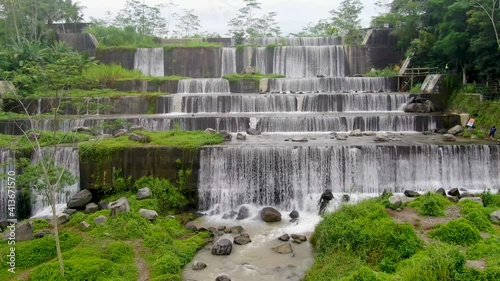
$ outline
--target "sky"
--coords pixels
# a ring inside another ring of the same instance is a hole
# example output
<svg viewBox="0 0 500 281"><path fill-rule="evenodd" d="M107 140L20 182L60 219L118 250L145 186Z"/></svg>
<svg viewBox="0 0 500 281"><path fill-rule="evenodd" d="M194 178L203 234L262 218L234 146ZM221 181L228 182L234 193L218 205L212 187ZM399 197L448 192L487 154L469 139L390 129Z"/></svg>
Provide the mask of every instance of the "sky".
<svg viewBox="0 0 500 281"><path fill-rule="evenodd" d="M277 12L277 19L281 28L282 34L286 36L290 33L300 32L304 26L311 22L315 23L329 16L329 11L337 8L339 4L342 0L260 0L263 13ZM227 32L227 22L236 15L237 11L244 6L243 0L143 0L147 6L153 6L160 3L167 3L172 1L179 6L173 8L173 12L181 13L183 8L188 9L193 9L195 14L199 16L201 25L201 31L205 31L218 33L224 37ZM98 18L105 18L106 11L110 11L114 15L125 6L126 0L76 0L84 7L83 12L85 20L89 21L91 17ZM361 16L361 23L363 27L368 27L372 17L377 15L380 11L375 5L376 0L361 0L364 6ZM167 16L169 11L165 8L162 13ZM175 24L174 22L171 29Z"/></svg>

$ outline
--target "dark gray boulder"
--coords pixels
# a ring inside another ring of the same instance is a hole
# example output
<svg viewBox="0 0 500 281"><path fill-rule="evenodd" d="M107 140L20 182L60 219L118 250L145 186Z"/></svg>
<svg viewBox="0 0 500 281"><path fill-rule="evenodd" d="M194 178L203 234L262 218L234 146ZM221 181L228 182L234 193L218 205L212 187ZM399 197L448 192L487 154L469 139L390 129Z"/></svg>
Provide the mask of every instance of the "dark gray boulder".
<svg viewBox="0 0 500 281"><path fill-rule="evenodd" d="M232 250L232 243L229 239L225 239L225 238L217 241L213 246L211 250L211 253L214 255L230 255Z"/></svg>
<svg viewBox="0 0 500 281"><path fill-rule="evenodd" d="M230 277L228 275L224 274L222 275L220 275L216 277L215 281L231 281Z"/></svg>
<svg viewBox="0 0 500 281"><path fill-rule="evenodd" d="M281 213L277 210L271 207L264 207L260 212L261 219L266 222L277 222L281 221Z"/></svg>
<svg viewBox="0 0 500 281"><path fill-rule="evenodd" d="M248 135L259 135L262 133L258 130L253 128L248 128L250 129L246 129L248 130L246 131Z"/></svg>
<svg viewBox="0 0 500 281"><path fill-rule="evenodd" d="M453 196L457 196L457 198L460 194L460 193L458 189L459 188L453 188L448 191L448 195Z"/></svg>
<svg viewBox="0 0 500 281"><path fill-rule="evenodd" d="M248 218L250 215L250 211L248 207L244 206L241 206L239 210L236 219L238 220L242 220Z"/></svg>
<svg viewBox="0 0 500 281"><path fill-rule="evenodd" d="M411 198L418 197L421 195L417 192L410 190L405 190L404 193L404 195Z"/></svg>
<svg viewBox="0 0 500 281"><path fill-rule="evenodd" d="M241 235L234 238L234 244L243 245L247 244L251 242L251 240L248 235L243 235L243 232Z"/></svg>
<svg viewBox="0 0 500 281"><path fill-rule="evenodd" d="M297 210L293 210L289 215L290 218L295 219L299 218L299 212Z"/></svg>
<svg viewBox="0 0 500 281"><path fill-rule="evenodd" d="M109 205L110 210L111 208L111 217L114 217L121 213L128 212L130 212L130 206L127 198L123 197L113 202L112 201Z"/></svg>
<svg viewBox="0 0 500 281"><path fill-rule="evenodd" d="M221 136L222 136L224 141L231 141L232 137L232 135L228 132L224 130L223 130L219 132Z"/></svg>
<svg viewBox="0 0 500 281"><path fill-rule="evenodd" d="M142 143L149 143L151 141L151 137L150 137L146 135L141 134L131 133L128 138L130 140Z"/></svg>
<svg viewBox="0 0 500 281"><path fill-rule="evenodd" d="M92 199L92 195L90 191L86 189L84 189L75 194L70 200L67 205L68 210L69 209L81 209L85 207Z"/></svg>
<svg viewBox="0 0 500 281"><path fill-rule="evenodd" d="M149 187L145 187L140 189L139 189L137 193L136 199L138 200L142 200L148 198L150 198L152 195L151 191Z"/></svg>
<svg viewBox="0 0 500 281"><path fill-rule="evenodd" d="M445 197L446 197L446 192L444 188L439 188L436 192L436 193L441 195Z"/></svg>
<svg viewBox="0 0 500 281"><path fill-rule="evenodd" d="M97 212L98 210L98 205L94 203L90 203L85 206L85 213L89 214L92 213Z"/></svg>

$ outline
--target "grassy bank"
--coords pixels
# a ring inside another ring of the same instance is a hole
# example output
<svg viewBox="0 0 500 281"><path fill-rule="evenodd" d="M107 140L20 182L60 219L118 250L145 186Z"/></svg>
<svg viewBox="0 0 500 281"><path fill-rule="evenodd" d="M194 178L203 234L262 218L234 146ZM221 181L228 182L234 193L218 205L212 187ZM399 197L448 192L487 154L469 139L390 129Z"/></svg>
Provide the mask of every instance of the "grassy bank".
<svg viewBox="0 0 500 281"><path fill-rule="evenodd" d="M49 146L56 144L61 145L82 142L87 141L95 137L87 134L74 132L57 132L43 131L37 131L38 134L40 134L38 138L39 142L42 147ZM31 149L35 143L30 140L24 135L19 136L9 135L0 134L0 147L4 148L17 149Z"/></svg>
<svg viewBox="0 0 500 281"><path fill-rule="evenodd" d="M56 257L53 235L48 235L43 238L24 242L18 242L16 246L17 259L16 263L17 269L15 275L7 271L5 259L10 247L5 241L0 241L0 254L2 261L0 267L0 280L15 280L22 274L29 276L29 280L63 280L67 281L86 280L137 280L139 276L145 280L161 280L180 281L183 266L190 261L198 250L206 243L204 239L209 237L206 232L194 233L182 227L191 214L179 214L169 217L165 216L176 212L165 195L177 192L176 203L182 204L182 197L177 188L165 180L150 178L143 178L132 184L127 192L102 199L105 203L124 197L130 202L130 212L122 213L115 217L110 217L110 210L105 209L91 214L80 212L72 215L69 221L61 226L61 242L66 273L64 278L59 275L59 268ZM136 191L146 185L152 189L153 197L139 201L136 198ZM137 213L142 208L156 210L160 216L152 222ZM48 222L35 221L36 231L49 228ZM107 221L99 225L95 224L94 219L99 216L107 217ZM90 228L83 228L80 224L83 220L90 224Z"/></svg>
<svg viewBox="0 0 500 281"><path fill-rule="evenodd" d="M315 264L307 273L304 280L310 281L355 280L394 280L409 281L413 280L432 281L453 280L470 281L474 280L483 281L500 280L500 227L491 223L489 214L500 207L500 194L486 193L482 195L485 207L476 202L468 201L458 203L451 203L435 195L427 195L410 204L416 209L407 206L399 212L412 214L412 219L404 220L401 214L396 221L397 211L388 211L386 199L371 199L356 205L346 205L334 213L326 216L317 227L311 239L315 252ZM467 260L481 260L485 265L484 271L465 266ZM459 217L447 219L444 212L450 208L459 208ZM443 218L441 222L427 229L429 215Z"/></svg>
<svg viewBox="0 0 500 281"><path fill-rule="evenodd" d="M286 77L285 75L277 74L263 74L259 73L251 74L252 73L246 74L240 74L234 73L236 74L231 74L223 76L223 78L229 80L229 82L238 82L241 80L253 80L257 82L264 78L282 78Z"/></svg>

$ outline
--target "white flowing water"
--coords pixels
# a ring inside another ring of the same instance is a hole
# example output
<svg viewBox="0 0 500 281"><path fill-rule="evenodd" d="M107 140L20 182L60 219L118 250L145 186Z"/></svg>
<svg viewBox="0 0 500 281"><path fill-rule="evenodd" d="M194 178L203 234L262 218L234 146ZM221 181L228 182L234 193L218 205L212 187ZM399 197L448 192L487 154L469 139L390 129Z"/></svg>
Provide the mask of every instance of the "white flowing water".
<svg viewBox="0 0 500 281"><path fill-rule="evenodd" d="M342 45L342 37L265 37L263 38L258 38L252 39L252 45L258 45L262 46L271 45L276 45L280 44L290 46L321 46Z"/></svg>
<svg viewBox="0 0 500 281"><path fill-rule="evenodd" d="M229 81L225 79L217 78L200 78L198 79L185 79L179 80L178 85L178 93L230 93Z"/></svg>
<svg viewBox="0 0 500 281"><path fill-rule="evenodd" d="M150 76L157 76L161 77L165 75L164 70L164 52L163 48L138 48L135 54L134 61L134 69L139 70L145 75Z"/></svg>
<svg viewBox="0 0 500 281"><path fill-rule="evenodd" d="M223 77L224 76L230 74L237 73L236 66L236 48L222 48L222 67L221 72Z"/></svg>
<svg viewBox="0 0 500 281"><path fill-rule="evenodd" d="M306 78L280 78L270 79L270 92L288 92L292 91L297 92L324 92L329 93L352 92L387 92L391 90L391 78L385 77L327 77L323 78L311 77Z"/></svg>

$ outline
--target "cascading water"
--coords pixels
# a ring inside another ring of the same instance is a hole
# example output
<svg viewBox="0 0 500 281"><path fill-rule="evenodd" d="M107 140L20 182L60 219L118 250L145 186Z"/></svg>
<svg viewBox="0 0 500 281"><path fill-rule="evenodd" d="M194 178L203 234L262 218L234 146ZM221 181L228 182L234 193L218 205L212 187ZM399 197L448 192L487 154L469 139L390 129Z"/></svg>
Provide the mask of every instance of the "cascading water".
<svg viewBox="0 0 500 281"><path fill-rule="evenodd" d="M474 190L482 190L500 185L500 147L485 145L413 145L407 146L385 145L369 145L359 146L338 145L334 146L286 146L212 147L202 148L201 159L199 196L201 210L210 209L214 206L220 206L220 212L230 211L243 204L255 204L261 206L275 206L281 209L294 209L313 212L317 212L317 204L320 194L327 188L331 188L334 193L356 193L379 194L385 189L395 192L402 192L407 189L417 190L422 192L442 187L447 189L459 186Z"/></svg>
<svg viewBox="0 0 500 281"><path fill-rule="evenodd" d="M262 38L258 38L252 39L252 45L259 45L263 46L272 45L277 45L282 44L280 45L295 46L325 46L338 45L342 44L342 37L264 37Z"/></svg>
<svg viewBox="0 0 500 281"><path fill-rule="evenodd" d="M345 58L344 49L340 46L309 46L305 47L287 46L276 47L274 53L273 67L274 73L282 74L292 78L315 77L319 75L322 75L326 77L341 77L345 76Z"/></svg>
<svg viewBox="0 0 500 281"><path fill-rule="evenodd" d="M164 52L163 48L138 48L135 54L134 61L134 69L139 70L145 75L150 76L157 76L161 77L165 75L164 68Z"/></svg>
<svg viewBox="0 0 500 281"><path fill-rule="evenodd" d="M268 51L267 47L257 47L259 48L255 48L255 67L256 71L262 74L267 74L272 72L273 71L268 69Z"/></svg>
<svg viewBox="0 0 500 281"><path fill-rule="evenodd" d="M201 78L199 79L185 79L179 80L178 85L178 93L230 93L229 81L225 79L217 78Z"/></svg>
<svg viewBox="0 0 500 281"><path fill-rule="evenodd" d="M311 77L307 78L280 78L270 79L270 91L275 92L288 92L292 91L297 92L328 92L332 93L347 92L387 92L391 90L391 85L392 79L385 77L328 77L322 78Z"/></svg>
<svg viewBox="0 0 500 281"><path fill-rule="evenodd" d="M38 153L33 152L32 157L32 163L39 163L40 159L49 159L54 161L56 165L65 169L71 173L71 175L77 178L76 182L70 186L66 186L57 193L56 200L56 205L65 205L71 198L74 195L79 191L79 182L78 178L80 174L79 167L79 154L77 148L67 147L60 147L55 150L52 148L42 148L40 156ZM51 214L50 204L46 195L43 191L32 190L31 199L32 206L31 211L34 217L44 217Z"/></svg>
<svg viewBox="0 0 500 281"><path fill-rule="evenodd" d="M400 94L396 93L388 94L376 94L372 93L368 94L360 93L354 94L316 94L304 95L304 102L300 110L310 112L324 112L369 111L402 111L401 108L404 104L408 102L410 98L410 94Z"/></svg>
<svg viewBox="0 0 500 281"><path fill-rule="evenodd" d="M222 48L222 68L221 72L223 77L224 76L230 74L237 73L236 66L236 48Z"/></svg>

